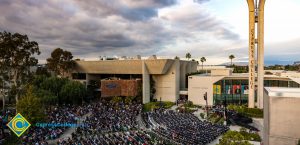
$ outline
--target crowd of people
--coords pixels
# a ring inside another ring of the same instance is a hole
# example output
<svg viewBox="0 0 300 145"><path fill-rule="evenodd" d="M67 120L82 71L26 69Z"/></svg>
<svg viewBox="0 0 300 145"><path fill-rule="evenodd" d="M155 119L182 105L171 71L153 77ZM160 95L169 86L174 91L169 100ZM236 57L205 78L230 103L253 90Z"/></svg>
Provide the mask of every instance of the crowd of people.
<svg viewBox="0 0 300 145"><path fill-rule="evenodd" d="M202 121L192 114L188 113L178 113L173 111L159 110L159 111L143 113L143 120L148 128L153 128L154 132L163 137L176 142L180 144L193 145L203 144L207 144L211 142L217 138L217 137L226 132L226 131L230 129L226 126L211 123L206 121Z"/></svg>
<svg viewBox="0 0 300 145"><path fill-rule="evenodd" d="M114 104L108 102L104 102L100 103L94 104L91 115L87 117L85 121L84 122L85 126L79 128L86 134L93 133L99 134L113 132L126 131L131 130L138 127L136 118L139 113L140 113L142 109L142 105L141 104L137 104L125 105L124 103L120 103Z"/></svg>
<svg viewBox="0 0 300 145"><path fill-rule="evenodd" d="M197 145L208 144L227 131L229 128L222 125L213 124L209 122L199 120L196 116L190 113L180 113L173 111L160 108L154 111L142 113L142 104L133 102L129 105L122 102L117 103L101 100L101 101L81 106L69 105L53 106L46 111L47 119L47 123L60 123L83 124L83 126L78 126L71 135L71 137L65 138L59 138L69 127L48 127L40 127L33 124L29 129L21 138L22 144L43 145L47 145L50 140L56 140L57 145L117 145L130 144L134 145L165 144L174 144ZM138 119L140 114L142 119Z"/></svg>
<svg viewBox="0 0 300 145"><path fill-rule="evenodd" d="M79 118L89 112L89 106L85 106L65 105L61 105L63 106L58 106L51 108L47 109L46 113L47 117L46 121L48 122L46 123L57 124L70 123L75 124L78 122ZM63 134L66 129L70 127L66 126L64 126L56 127L57 126L49 127L50 126L45 127L32 125L29 129L28 132L21 137L23 144L47 144L47 140L50 140L58 138L62 134Z"/></svg>
<svg viewBox="0 0 300 145"><path fill-rule="evenodd" d="M73 134L71 138L64 139L59 141L57 144L60 145L109 145L147 145L154 144L155 140L156 139L152 139L151 135L145 131L135 130L130 130L132 131L118 132L102 134L84 135L80 133L78 134Z"/></svg>
<svg viewBox="0 0 300 145"><path fill-rule="evenodd" d="M91 114L86 117L85 121L83 121L84 126L81 126L77 128L75 133L72 134L72 138L65 139L58 142L58 144L69 144L70 142L73 144L108 144L106 145L115 144L127 144L129 143L134 144L139 143L143 143L149 144L150 138L145 132L141 131L137 131L138 129L137 116L141 113L142 109L142 104L134 103L130 105L126 105L122 102L118 103L112 103L103 101L92 105Z"/></svg>

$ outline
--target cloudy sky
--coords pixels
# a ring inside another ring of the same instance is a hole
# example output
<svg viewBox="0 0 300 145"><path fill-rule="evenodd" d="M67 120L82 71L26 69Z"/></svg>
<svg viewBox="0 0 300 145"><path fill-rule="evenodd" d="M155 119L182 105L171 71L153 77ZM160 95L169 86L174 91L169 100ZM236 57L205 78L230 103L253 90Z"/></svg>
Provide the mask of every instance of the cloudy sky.
<svg viewBox="0 0 300 145"><path fill-rule="evenodd" d="M187 52L191 52L193 58L198 59L204 55L207 59L207 64L219 64L227 62L229 54L234 54L236 57L235 61L246 61L248 52L248 9L246 0L0 0L0 31L17 32L28 35L30 39L38 42L42 53L38 58L43 62L55 48L59 47L71 51L76 58L92 59L101 56L133 56L138 55L147 56L155 54L159 56L171 57L178 56L183 58ZM265 8L265 58L267 64L274 63L290 63L300 59L300 0L267 0Z"/></svg>

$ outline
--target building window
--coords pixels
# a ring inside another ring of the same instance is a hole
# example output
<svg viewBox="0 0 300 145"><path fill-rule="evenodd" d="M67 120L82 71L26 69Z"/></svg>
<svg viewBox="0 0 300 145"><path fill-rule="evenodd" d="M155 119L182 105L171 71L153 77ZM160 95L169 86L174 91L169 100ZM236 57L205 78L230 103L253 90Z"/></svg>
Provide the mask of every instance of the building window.
<svg viewBox="0 0 300 145"><path fill-rule="evenodd" d="M86 78L86 74L84 73L73 73L72 75L72 79L83 80L87 79Z"/></svg>

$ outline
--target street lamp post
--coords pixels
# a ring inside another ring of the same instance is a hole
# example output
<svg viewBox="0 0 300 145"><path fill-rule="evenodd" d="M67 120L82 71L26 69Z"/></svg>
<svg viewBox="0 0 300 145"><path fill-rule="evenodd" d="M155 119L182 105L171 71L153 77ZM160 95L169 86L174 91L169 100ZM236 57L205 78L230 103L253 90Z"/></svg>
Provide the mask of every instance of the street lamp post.
<svg viewBox="0 0 300 145"><path fill-rule="evenodd" d="M205 92L203 96L205 101L206 101L206 107L207 119L208 119L209 112L208 109L208 105L207 96L207 92Z"/></svg>

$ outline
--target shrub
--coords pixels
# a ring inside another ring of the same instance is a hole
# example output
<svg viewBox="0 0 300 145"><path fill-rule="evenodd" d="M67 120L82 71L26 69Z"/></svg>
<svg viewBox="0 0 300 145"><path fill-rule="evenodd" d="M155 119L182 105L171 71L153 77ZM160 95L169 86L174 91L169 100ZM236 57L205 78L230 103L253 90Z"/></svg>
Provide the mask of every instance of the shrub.
<svg viewBox="0 0 300 145"><path fill-rule="evenodd" d="M245 106L230 105L229 104L227 108L230 110L234 110L241 114L242 114L248 117L263 118L263 110L258 108L248 108Z"/></svg>
<svg viewBox="0 0 300 145"><path fill-rule="evenodd" d="M169 109L176 104L172 102L163 102L163 106L165 109Z"/></svg>
<svg viewBox="0 0 300 145"><path fill-rule="evenodd" d="M196 107L194 106L192 101L187 101L184 105L184 107L192 108Z"/></svg>
<svg viewBox="0 0 300 145"><path fill-rule="evenodd" d="M155 109L159 108L161 104L159 103L162 103L162 107L166 109L172 108L171 107L175 104L172 102L150 102L143 105L143 111L147 112L152 110Z"/></svg>

